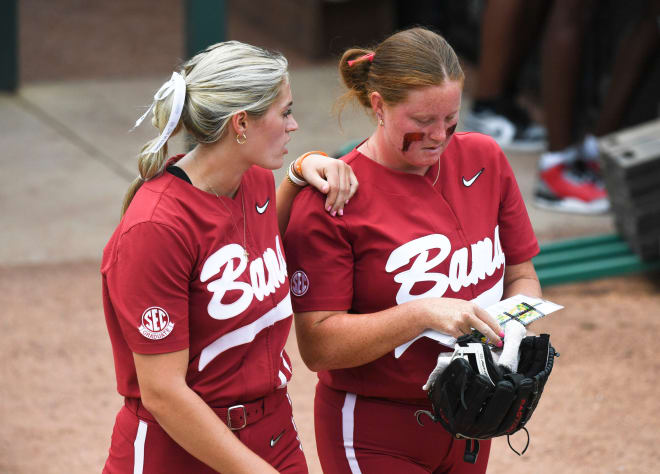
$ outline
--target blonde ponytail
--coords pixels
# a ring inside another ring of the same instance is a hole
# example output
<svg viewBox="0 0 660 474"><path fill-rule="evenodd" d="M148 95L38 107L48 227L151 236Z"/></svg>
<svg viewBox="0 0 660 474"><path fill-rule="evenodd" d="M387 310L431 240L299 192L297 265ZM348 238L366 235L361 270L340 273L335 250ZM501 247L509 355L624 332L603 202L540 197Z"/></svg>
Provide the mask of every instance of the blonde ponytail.
<svg viewBox="0 0 660 474"><path fill-rule="evenodd" d="M121 214L123 216L135 195L144 182L158 176L163 172L168 154L168 140L156 151L151 151L155 145L159 142L160 136L146 143L142 148L138 157L138 167L139 173L137 178L132 182L124 196ZM151 121L154 126L162 133L166 126L170 116L173 100L172 96L169 96L160 101L156 101L153 107L153 116ZM170 137L175 135L181 130L181 119L177 124Z"/></svg>
<svg viewBox="0 0 660 474"><path fill-rule="evenodd" d="M157 176L163 171L166 160L168 149L167 143L157 151L153 153L143 153L157 142L157 137L144 145L138 158L138 163L139 175L131 184L125 194L123 201L121 215L123 216L135 195L144 182Z"/></svg>

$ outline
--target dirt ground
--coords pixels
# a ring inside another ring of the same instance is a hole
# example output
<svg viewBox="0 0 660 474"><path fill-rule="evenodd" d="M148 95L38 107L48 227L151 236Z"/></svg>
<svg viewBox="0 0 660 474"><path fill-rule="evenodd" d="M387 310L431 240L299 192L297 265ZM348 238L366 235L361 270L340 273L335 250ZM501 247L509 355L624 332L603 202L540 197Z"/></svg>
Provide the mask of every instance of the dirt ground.
<svg viewBox="0 0 660 474"><path fill-rule="evenodd" d="M496 439L488 473L638 473L657 472L652 466L660 464L660 450L655 442L660 429L657 380L660 370L660 357L655 346L660 327L660 277L656 275L618 278L548 288L545 297L567 308L536 323L535 331L548 333L561 354L537 411L528 426L532 440L528 452L521 458L509 450L505 439ZM112 355L103 319L97 262L73 264L0 268L0 307L4 309L0 322L1 397L0 414L0 472L6 474L31 473L99 473L106 455L114 417L122 402L115 389ZM294 363L294 377L290 387L296 419L312 473L321 473L315 453L312 416L312 399L316 377L302 365L293 336L287 346ZM518 447L525 439L520 433L511 441Z"/></svg>

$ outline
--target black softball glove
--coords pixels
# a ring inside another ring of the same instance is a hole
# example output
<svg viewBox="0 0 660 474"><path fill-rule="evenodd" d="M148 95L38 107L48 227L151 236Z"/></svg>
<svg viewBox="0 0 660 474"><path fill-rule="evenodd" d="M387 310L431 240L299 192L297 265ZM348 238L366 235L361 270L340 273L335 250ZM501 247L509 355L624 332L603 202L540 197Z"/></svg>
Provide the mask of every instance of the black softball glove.
<svg viewBox="0 0 660 474"><path fill-rule="evenodd" d="M467 335L458 339L455 352L449 365L438 375L427 382L429 398L432 404L433 413L422 409L416 412L417 420L421 424L420 415L425 413L456 437L466 439L465 462L476 463L479 447L479 440L512 434L522 429L527 433L527 444L520 454L509 444L512 450L520 455L525 452L529 444L529 434L524 427L534 412L552 369L555 356L559 356L550 343L548 333L538 336L529 336L522 339L519 350L519 361L517 372L512 372L504 366L495 363L489 346L480 342L474 335Z"/></svg>

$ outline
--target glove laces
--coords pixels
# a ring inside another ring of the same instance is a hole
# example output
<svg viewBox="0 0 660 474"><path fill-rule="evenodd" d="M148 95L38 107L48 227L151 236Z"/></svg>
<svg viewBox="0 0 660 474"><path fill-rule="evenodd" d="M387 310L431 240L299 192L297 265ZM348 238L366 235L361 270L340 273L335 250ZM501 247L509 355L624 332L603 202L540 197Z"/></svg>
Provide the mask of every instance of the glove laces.
<svg viewBox="0 0 660 474"><path fill-rule="evenodd" d="M522 450L523 451L519 452L511 445L510 438L511 435L507 435L507 442L511 450L519 456L523 455L526 451L529 446L530 442L530 436L528 430L524 427L520 428L526 433L527 437L526 445L525 446Z"/></svg>

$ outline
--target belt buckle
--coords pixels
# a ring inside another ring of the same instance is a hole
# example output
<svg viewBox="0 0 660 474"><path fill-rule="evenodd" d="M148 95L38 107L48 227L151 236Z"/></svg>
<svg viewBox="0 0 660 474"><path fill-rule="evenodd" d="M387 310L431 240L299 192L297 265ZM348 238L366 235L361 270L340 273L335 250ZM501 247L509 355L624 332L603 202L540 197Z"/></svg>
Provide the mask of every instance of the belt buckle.
<svg viewBox="0 0 660 474"><path fill-rule="evenodd" d="M228 408L227 413L227 426L233 431L240 430L246 427L247 423L247 414L246 409L244 405L235 405ZM235 409L243 409L243 418L244 418L242 426L234 427L231 420L231 412Z"/></svg>

